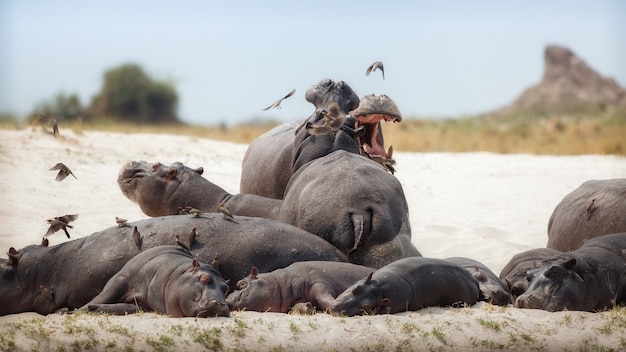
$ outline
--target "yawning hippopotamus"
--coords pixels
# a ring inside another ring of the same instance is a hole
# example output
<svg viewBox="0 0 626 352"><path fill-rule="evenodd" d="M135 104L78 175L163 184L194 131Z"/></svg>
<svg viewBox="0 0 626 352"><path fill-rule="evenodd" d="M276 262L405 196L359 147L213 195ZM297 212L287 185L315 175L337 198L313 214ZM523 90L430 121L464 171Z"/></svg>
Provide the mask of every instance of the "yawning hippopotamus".
<svg viewBox="0 0 626 352"><path fill-rule="evenodd" d="M586 181L579 187L564 197L562 201L558 204L550 218L548 226L548 240L547 247L566 252L574 250L578 248L589 239L608 234L626 232L626 178L620 179L596 180Z"/></svg>
<svg viewBox="0 0 626 352"><path fill-rule="evenodd" d="M99 294L86 304L82 309L117 314L131 314L141 310L154 311L174 317L202 317L229 316L229 309L225 301L228 287L220 273L210 265L201 262L180 246L164 245L151 248L135 256L123 266L121 270L110 279Z"/></svg>
<svg viewBox="0 0 626 352"><path fill-rule="evenodd" d="M557 255L551 263L529 272L530 283L525 293L517 297L516 306L522 308L528 308L541 309L554 312L563 310L584 311L594 312L609 309L616 305L626 303L626 233L606 235L589 240L578 249L574 251Z"/></svg>
<svg viewBox="0 0 626 352"><path fill-rule="evenodd" d="M481 262L473 259L462 257L453 257L449 258L446 258L446 260L458 265L467 270L478 282L480 290L480 296L479 300L488 302L494 305L506 306L507 304L511 303L511 295L507 286L497 275Z"/></svg>
<svg viewBox="0 0 626 352"><path fill-rule="evenodd" d="M358 281L339 295L331 305L331 311L340 314L351 316L364 313L393 313L416 310L431 306L455 306L465 304L473 304L478 301L480 292L478 283L467 270L446 260L420 257L412 257L399 260L385 266L372 273L366 278Z"/></svg>
<svg viewBox="0 0 626 352"><path fill-rule="evenodd" d="M342 81L336 82L329 79L320 81L306 92L305 98L315 106L317 112L330 109L332 104L337 104L340 114L351 114L355 119L351 126L355 130L363 127L363 133L358 136L358 141L364 152L372 158L383 163L394 163L385 149L380 121L400 122L402 118L401 114L395 103L386 95L377 96L372 94L365 96L361 101L348 84ZM261 135L250 144L244 157L240 185L240 193L254 194L270 198L282 199L288 182L293 172L293 155L295 132L298 126L304 125L304 120L288 124L283 124Z"/></svg>
<svg viewBox="0 0 626 352"><path fill-rule="evenodd" d="M285 267L294 262L311 260L328 261L347 261L347 257L327 242L314 235L290 225L268 219L237 216L236 221L226 220L222 214L212 213L197 216L189 215L161 217L130 223L123 227L115 226L91 235L49 247L30 245L18 251L14 249L9 251L9 259L0 259L0 295L4 304L0 305L0 315L32 311L42 314L49 314L61 308L79 308L98 295L109 279L115 274L132 258L142 250L161 245L179 242L190 248L191 253L203 262L208 263L217 257L220 272L230 283L232 290L238 280L248 275L251 266L256 265L263 272Z"/></svg>
<svg viewBox="0 0 626 352"><path fill-rule="evenodd" d="M230 308L234 310L244 309L254 311L287 313L294 305L302 303L311 303L312 307L326 311L337 296L359 279L374 271L375 269L350 263L307 261L292 264L285 268L266 273L260 273L256 267L252 268L249 276L237 282L237 290L228 295L226 300Z"/></svg>
<svg viewBox="0 0 626 352"><path fill-rule="evenodd" d="M521 252L513 256L509 262L505 266L500 273L499 278L506 283L511 294L512 303L514 303L517 297L525 292L528 286L529 282L527 275L528 271L536 269L544 264L544 260L549 262L553 258L562 252L548 248L536 248Z"/></svg>

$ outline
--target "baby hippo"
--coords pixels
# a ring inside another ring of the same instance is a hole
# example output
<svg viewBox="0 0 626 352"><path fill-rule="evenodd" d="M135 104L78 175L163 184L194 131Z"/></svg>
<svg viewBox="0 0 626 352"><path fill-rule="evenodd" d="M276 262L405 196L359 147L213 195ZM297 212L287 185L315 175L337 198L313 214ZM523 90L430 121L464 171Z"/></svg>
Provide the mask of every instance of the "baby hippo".
<svg viewBox="0 0 626 352"><path fill-rule="evenodd" d="M408 257L388 264L372 273L366 278L358 281L339 295L331 305L331 312L351 316L363 313L393 313L417 310L431 306L456 306L464 304L473 304L478 301L480 292L478 283L468 271L457 265L446 260L420 257Z"/></svg>
<svg viewBox="0 0 626 352"><path fill-rule="evenodd" d="M506 306L506 305L511 303L511 295L507 286L495 273L482 263L474 259L462 257L452 257L450 258L446 258L446 260L456 264L467 270L478 282L480 290L480 300L488 302L494 305Z"/></svg>
<svg viewBox="0 0 626 352"><path fill-rule="evenodd" d="M154 311L174 317L198 317L229 316L229 310L224 298L228 290L227 284L219 273L213 266L201 263L188 252L180 247L169 245L164 245L151 248L140 253L126 263L123 268L107 282L101 293L79 309L84 310L105 312L115 314L131 314L137 312L138 308L145 310Z"/></svg>
<svg viewBox="0 0 626 352"><path fill-rule="evenodd" d="M250 275L237 283L237 290L228 295L226 300L230 308L234 310L244 309L254 311L287 313L290 309L306 314L315 312L315 308L326 311L337 296L356 281L375 270L371 268L350 263L318 261L295 262L284 269L278 269L268 273L259 273L257 267L252 267Z"/></svg>

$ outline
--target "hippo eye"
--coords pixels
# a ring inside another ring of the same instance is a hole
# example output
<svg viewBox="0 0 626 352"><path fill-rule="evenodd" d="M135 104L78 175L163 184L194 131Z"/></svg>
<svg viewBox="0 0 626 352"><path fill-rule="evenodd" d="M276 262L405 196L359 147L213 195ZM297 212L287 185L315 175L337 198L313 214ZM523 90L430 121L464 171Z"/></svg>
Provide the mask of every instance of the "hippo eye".
<svg viewBox="0 0 626 352"><path fill-rule="evenodd" d="M207 274L202 274L199 278L200 282L204 284L208 284L209 283L211 279L209 275Z"/></svg>
<svg viewBox="0 0 626 352"><path fill-rule="evenodd" d="M487 277L482 272L479 276L478 274L477 280L480 282L487 282Z"/></svg>
<svg viewBox="0 0 626 352"><path fill-rule="evenodd" d="M560 275L561 271L560 267L554 266L550 268L546 274L546 277L550 278L554 278Z"/></svg>
<svg viewBox="0 0 626 352"><path fill-rule="evenodd" d="M238 290L240 290L245 289L248 285L249 284L245 281L241 281L239 282L238 282L236 286Z"/></svg>
<svg viewBox="0 0 626 352"><path fill-rule="evenodd" d="M159 166L158 163L156 163L152 165L151 170L152 172L156 172Z"/></svg>

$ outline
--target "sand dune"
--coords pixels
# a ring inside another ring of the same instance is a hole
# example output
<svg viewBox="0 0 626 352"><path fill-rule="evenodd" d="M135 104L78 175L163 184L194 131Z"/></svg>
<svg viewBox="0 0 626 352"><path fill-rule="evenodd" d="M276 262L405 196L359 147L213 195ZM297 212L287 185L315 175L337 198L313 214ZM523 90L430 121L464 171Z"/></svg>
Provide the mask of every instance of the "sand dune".
<svg viewBox="0 0 626 352"><path fill-rule="evenodd" d="M30 313L0 317L0 350L73 349L121 350L127 348L151 350L201 349L224 350L373 350L481 350L517 348L555 350L626 349L626 311L621 309L600 313L564 312L553 313L497 307L482 303L473 307L460 309L436 308L396 315L343 318L322 314L303 316L246 312L236 312L229 318L198 320L193 318L173 319L153 314L119 317L79 314L42 316ZM504 155L485 153L397 153L397 176L403 185L408 202L414 243L424 256L437 257L464 256L482 261L497 274L514 254L525 249L546 246L548 220L556 204L567 194L586 180L626 177L626 158L600 155L564 156ZM115 225L115 215L133 221L146 218L136 205L125 198L118 189L116 179L119 169L129 160L159 161L167 164L178 161L193 167L204 166L204 176L232 193L238 192L242 158L247 146L192 137L152 134L129 134L88 131L80 135L61 129L62 138L55 138L37 128L0 132L0 194L0 248L20 247L40 242L48 226L44 219L65 214L79 213L70 234L76 239ZM58 162L66 163L78 179L70 177L61 182L54 181L56 172L47 170ZM52 245L67 241L60 231L49 238Z"/></svg>

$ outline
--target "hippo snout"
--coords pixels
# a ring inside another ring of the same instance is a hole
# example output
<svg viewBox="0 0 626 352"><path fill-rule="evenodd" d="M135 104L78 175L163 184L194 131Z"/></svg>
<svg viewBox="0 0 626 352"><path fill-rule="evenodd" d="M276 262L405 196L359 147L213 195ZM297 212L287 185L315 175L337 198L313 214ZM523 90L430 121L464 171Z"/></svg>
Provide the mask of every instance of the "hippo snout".
<svg viewBox="0 0 626 352"><path fill-rule="evenodd" d="M230 317L230 310L228 306L225 302L215 299L210 300L204 300L199 303L202 308L195 316L206 318L207 317Z"/></svg>

